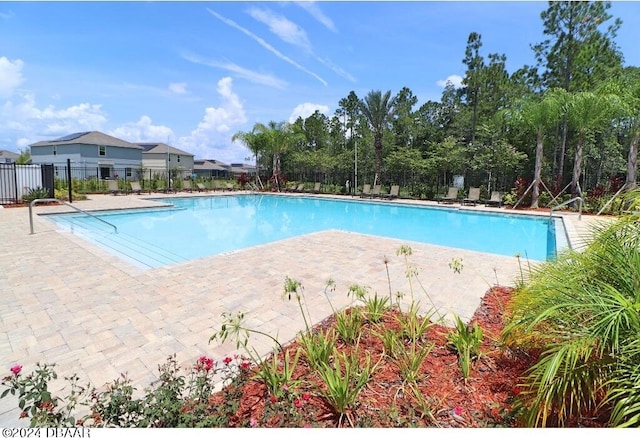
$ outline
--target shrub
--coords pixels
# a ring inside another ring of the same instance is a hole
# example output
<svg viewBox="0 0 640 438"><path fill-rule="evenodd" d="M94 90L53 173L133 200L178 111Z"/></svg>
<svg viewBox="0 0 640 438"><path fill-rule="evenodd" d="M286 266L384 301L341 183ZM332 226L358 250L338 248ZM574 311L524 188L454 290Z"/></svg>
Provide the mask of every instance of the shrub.
<svg viewBox="0 0 640 438"><path fill-rule="evenodd" d="M27 194L22 196L22 200L25 202L30 202L36 199L43 199L50 198L49 191L48 189L40 187L35 188L30 188Z"/></svg>

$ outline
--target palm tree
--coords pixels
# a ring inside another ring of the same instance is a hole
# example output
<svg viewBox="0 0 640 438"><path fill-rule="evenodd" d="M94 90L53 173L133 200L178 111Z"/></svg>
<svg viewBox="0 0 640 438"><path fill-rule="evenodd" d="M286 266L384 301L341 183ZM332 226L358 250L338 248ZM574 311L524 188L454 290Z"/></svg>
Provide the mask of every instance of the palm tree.
<svg viewBox="0 0 640 438"><path fill-rule="evenodd" d="M260 137L257 135L255 125L251 132L240 131L235 133L232 137L232 142L239 141L247 147L253 154L255 158L256 176L259 181L258 164L258 158L260 154L264 152L264 144L260 141Z"/></svg>
<svg viewBox="0 0 640 438"><path fill-rule="evenodd" d="M375 173L378 178L381 174L383 159L383 145L382 141L384 132L389 125L393 116L396 97L392 98L390 90L383 94L380 90L376 91L370 91L360 104L360 107L374 134L375 166Z"/></svg>
<svg viewBox="0 0 640 438"><path fill-rule="evenodd" d="M532 190L532 197L531 208L538 208L538 203L542 170L542 166L544 147L544 139L546 130L558 120L561 114L561 101L566 93L563 89L549 90L542 99L534 99L524 100L515 106L515 111L510 110L510 115L514 118L511 120L518 125L525 126L533 130L536 135L536 152L535 159L534 180Z"/></svg>
<svg viewBox="0 0 640 438"><path fill-rule="evenodd" d="M582 196L581 191L579 188L579 181L581 174L583 153L585 142L590 134L596 132L604 126L604 123L609 123L615 113L621 105L617 96L612 94L599 94L591 92L577 92L569 95L568 108L568 117L571 125L575 130L577 134L577 139L571 185L572 192L573 196Z"/></svg>
<svg viewBox="0 0 640 438"><path fill-rule="evenodd" d="M271 121L266 125L257 122L253 129L258 137L258 142L263 145L266 152L272 155L272 180L279 192L282 180L281 171L281 156L291 149L300 138L300 133L295 131L290 123Z"/></svg>
<svg viewBox="0 0 640 438"><path fill-rule="evenodd" d="M634 214L595 229L592 240L583 251L569 250L554 260L534 268L526 285L516 292L510 306L511 317L503 333L503 341L510 347L534 346L543 350L540 359L528 372L521 393L526 411L525 419L528 426L544 426L550 423L565 424L568 420L600 409L602 413L611 412L610 425L640 425L640 394L637 386L640 382L640 338L640 314L638 307L640 300L640 219Z"/></svg>

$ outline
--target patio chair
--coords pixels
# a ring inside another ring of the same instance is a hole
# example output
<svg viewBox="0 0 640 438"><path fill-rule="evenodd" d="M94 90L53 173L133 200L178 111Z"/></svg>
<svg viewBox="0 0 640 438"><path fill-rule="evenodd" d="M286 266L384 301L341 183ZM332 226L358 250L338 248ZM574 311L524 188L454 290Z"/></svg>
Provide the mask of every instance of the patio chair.
<svg viewBox="0 0 640 438"><path fill-rule="evenodd" d="M439 197L437 201L439 203L452 203L456 201L457 200L458 190L460 190L456 187L449 187L448 190L447 194L444 196Z"/></svg>
<svg viewBox="0 0 640 438"><path fill-rule="evenodd" d="M399 185L392 185L390 190L389 194L382 195L381 197L385 198L390 200L398 198L399 194Z"/></svg>
<svg viewBox="0 0 640 438"><path fill-rule="evenodd" d="M492 191L491 197L490 199L486 201L486 206L490 206L501 207L502 205L502 192L498 191Z"/></svg>
<svg viewBox="0 0 640 438"><path fill-rule="evenodd" d="M461 205L471 205L476 206L480 199L480 188L476 187L470 187L469 190L468 196L461 200Z"/></svg>
<svg viewBox="0 0 640 438"><path fill-rule="evenodd" d="M205 187L203 183L196 183L197 190L200 192L204 191L207 192L208 190L206 186Z"/></svg>
<svg viewBox="0 0 640 438"><path fill-rule="evenodd" d="M139 195L145 190L143 190L139 181L130 181L131 191L131 192ZM146 191L150 193L148 190Z"/></svg>
<svg viewBox="0 0 640 438"><path fill-rule="evenodd" d="M291 191L295 192L300 193L304 192L304 188L305 184L304 183L300 183Z"/></svg>
<svg viewBox="0 0 640 438"><path fill-rule="evenodd" d="M182 185L183 183L182 190L188 192L193 192L193 189L190 180L183 180Z"/></svg>
<svg viewBox="0 0 640 438"><path fill-rule="evenodd" d="M381 185L375 185L370 194L369 197L373 198L376 197L381 197Z"/></svg>
<svg viewBox="0 0 640 438"><path fill-rule="evenodd" d="M316 182L314 185L313 189L308 192L316 194L320 193L321 184L320 182Z"/></svg>
<svg viewBox="0 0 640 438"><path fill-rule="evenodd" d="M212 189L214 191L219 190L223 190L222 186L221 185L220 181L214 179Z"/></svg>
<svg viewBox="0 0 640 438"><path fill-rule="evenodd" d="M232 191L235 191L236 190L234 186L230 183L227 183L225 184L226 190Z"/></svg>
<svg viewBox="0 0 640 438"><path fill-rule="evenodd" d="M370 196L371 190L371 185L369 184L364 184L363 187L363 189L360 195L361 198L368 197Z"/></svg>
<svg viewBox="0 0 640 438"><path fill-rule="evenodd" d="M109 193L113 194L114 195L122 194L126 194L126 191L123 190L118 187L118 181L116 180L107 180L107 185Z"/></svg>

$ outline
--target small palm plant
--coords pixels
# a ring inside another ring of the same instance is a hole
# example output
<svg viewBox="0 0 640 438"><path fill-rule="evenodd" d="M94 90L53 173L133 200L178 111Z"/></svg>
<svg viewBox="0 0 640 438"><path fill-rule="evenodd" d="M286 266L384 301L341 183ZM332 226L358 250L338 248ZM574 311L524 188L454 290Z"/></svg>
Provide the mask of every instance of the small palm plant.
<svg viewBox="0 0 640 438"><path fill-rule="evenodd" d="M640 343L637 338L640 331L640 218L634 215L620 219L615 223L595 228L588 246L581 252L569 250L554 260L534 268L526 285L516 293L510 307L511 317L503 333L503 341L510 347L539 347L543 349L540 359L529 371L521 393L527 406L525 420L528 426L543 426L553 422L563 426L569 419L603 408L604 413L611 409L610 425L640 426L639 375Z"/></svg>
<svg viewBox="0 0 640 438"><path fill-rule="evenodd" d="M483 331L475 322L473 326L466 325L459 316L455 316L456 327L455 331L450 332L448 336L449 347L458 353L458 360L463 377L465 381L469 378L471 369L472 361L477 360L480 355L480 348L483 337Z"/></svg>

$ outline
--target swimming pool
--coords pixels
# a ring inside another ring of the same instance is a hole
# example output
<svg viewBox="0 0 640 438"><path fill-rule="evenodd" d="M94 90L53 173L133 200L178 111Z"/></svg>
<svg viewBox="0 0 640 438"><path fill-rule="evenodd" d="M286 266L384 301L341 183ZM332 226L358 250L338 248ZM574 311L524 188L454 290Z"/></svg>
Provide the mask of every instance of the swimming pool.
<svg viewBox="0 0 640 438"><path fill-rule="evenodd" d="M564 229L561 219L555 218L408 205L395 202L381 202L357 200L322 199L311 197L252 194L246 195L175 198L163 198L162 202L173 204L170 208L115 211L95 214L118 228L118 232L89 216L78 214L60 214L48 216L63 229L78 235L140 266L156 267L224 253L315 232L338 230L464 249L508 256L520 255L532 260L543 260L554 257L558 248L563 246Z"/></svg>

